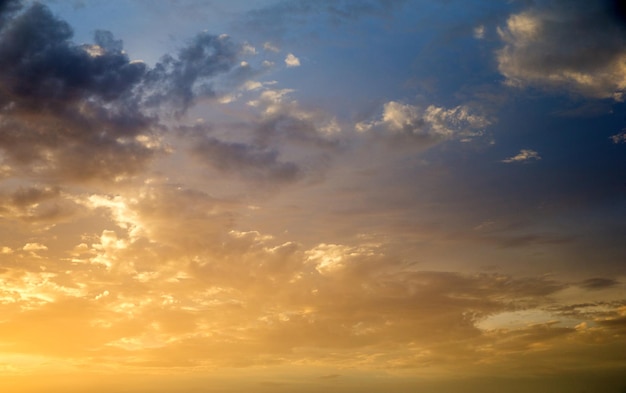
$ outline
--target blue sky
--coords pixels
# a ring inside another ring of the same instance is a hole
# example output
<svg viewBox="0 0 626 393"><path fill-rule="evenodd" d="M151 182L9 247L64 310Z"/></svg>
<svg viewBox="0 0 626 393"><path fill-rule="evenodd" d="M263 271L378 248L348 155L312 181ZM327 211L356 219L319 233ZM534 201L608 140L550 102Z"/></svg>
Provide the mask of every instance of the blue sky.
<svg viewBox="0 0 626 393"><path fill-rule="evenodd" d="M265 0L261 1L19 1L0 1L0 316L0 385L15 386L17 392L54 391L160 392L177 391L365 391L518 392L623 391L626 341L626 104L626 21L620 1L502 1Z"/></svg>

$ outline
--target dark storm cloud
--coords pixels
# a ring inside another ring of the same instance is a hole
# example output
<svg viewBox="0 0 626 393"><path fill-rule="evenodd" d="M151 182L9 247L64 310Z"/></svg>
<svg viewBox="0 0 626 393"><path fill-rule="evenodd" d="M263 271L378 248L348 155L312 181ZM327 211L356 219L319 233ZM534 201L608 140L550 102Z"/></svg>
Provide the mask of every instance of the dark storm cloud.
<svg viewBox="0 0 626 393"><path fill-rule="evenodd" d="M505 27L498 30L505 45L497 54L499 70L506 78L509 84L520 86L530 85L562 88L592 97L621 99L626 87L626 28L622 3L617 1L550 0L537 2L527 10L510 16Z"/></svg>
<svg viewBox="0 0 626 393"><path fill-rule="evenodd" d="M21 0L0 0L0 28L2 28L8 18L22 7L22 3Z"/></svg>
<svg viewBox="0 0 626 393"><path fill-rule="evenodd" d="M48 176L57 176L75 179L108 178L136 172L152 154L151 150L135 139L147 131L152 122L138 111L133 90L141 81L145 72L145 64L130 61L121 50L121 41L116 41L109 32L96 32L96 45L77 45L69 41L73 33L68 24L54 17L46 6L36 3L6 24L0 33L0 146L11 164L22 167L27 173Z"/></svg>
<svg viewBox="0 0 626 393"><path fill-rule="evenodd" d="M16 11L20 9L22 5L20 0L0 0L0 28L2 27L4 22L5 18L9 16Z"/></svg>
<svg viewBox="0 0 626 393"><path fill-rule="evenodd" d="M121 52L121 44L115 45L111 34L107 32L96 32L96 43L105 45L104 47L90 48L73 44L70 40L73 34L68 24L55 18L45 6L37 3L12 21L2 32L0 44L0 61L3 99L21 106L34 109L53 108L63 108L81 99L93 98L102 100L106 102L118 99L126 94L140 81L145 70L145 64L130 62L127 56ZM90 54L90 50L97 50L98 54Z"/></svg>
<svg viewBox="0 0 626 393"><path fill-rule="evenodd" d="M0 149L5 155L5 163L25 174L45 177L51 180L62 178L82 181L90 179L114 179L138 173L160 149L156 134L161 128L154 109L166 105L180 115L198 98L215 96L213 85L215 75L235 69L237 48L227 37L202 33L181 49L177 57L167 55L151 70L143 62L131 61L123 50L123 43L107 31L96 31L93 45L78 45L72 42L73 31L67 23L56 18L46 6L36 3L17 14L20 3L3 1L0 6L4 21L0 28Z"/></svg>

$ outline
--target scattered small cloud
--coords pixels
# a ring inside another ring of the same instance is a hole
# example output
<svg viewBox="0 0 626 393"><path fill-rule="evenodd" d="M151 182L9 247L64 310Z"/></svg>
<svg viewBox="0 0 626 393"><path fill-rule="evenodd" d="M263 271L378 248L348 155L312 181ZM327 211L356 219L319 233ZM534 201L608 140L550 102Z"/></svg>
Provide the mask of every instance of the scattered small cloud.
<svg viewBox="0 0 626 393"><path fill-rule="evenodd" d="M252 45L248 43L244 43L242 46L242 53L248 55L256 55L257 53L257 52L256 48Z"/></svg>
<svg viewBox="0 0 626 393"><path fill-rule="evenodd" d="M510 157L506 159L502 160L502 162L507 163L517 163L535 161L542 159L541 158L537 151L526 149L522 149L517 155Z"/></svg>
<svg viewBox="0 0 626 393"><path fill-rule="evenodd" d="M267 51L274 52L276 53L280 51L280 49L276 46L273 44L269 42L265 42L263 45L263 48Z"/></svg>
<svg viewBox="0 0 626 393"><path fill-rule="evenodd" d="M299 67L301 64L299 58L296 57L296 56L291 53L290 53L286 56L285 61L285 65L286 63L287 67Z"/></svg>
<svg viewBox="0 0 626 393"><path fill-rule="evenodd" d="M480 26L475 27L473 31L474 38L479 39L483 39L485 36L485 27L484 25L480 25Z"/></svg>
<svg viewBox="0 0 626 393"><path fill-rule="evenodd" d="M626 130L622 130L621 132L610 137L610 138L614 144L626 143Z"/></svg>

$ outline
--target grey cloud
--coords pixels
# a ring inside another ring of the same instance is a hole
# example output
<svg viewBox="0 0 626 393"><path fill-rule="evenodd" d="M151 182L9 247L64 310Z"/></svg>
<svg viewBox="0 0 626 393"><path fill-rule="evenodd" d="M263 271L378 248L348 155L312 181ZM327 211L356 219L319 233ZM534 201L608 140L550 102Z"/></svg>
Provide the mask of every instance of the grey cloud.
<svg viewBox="0 0 626 393"><path fill-rule="evenodd" d="M15 206L21 206L32 205L51 198L57 197L60 193L60 189L58 187L50 188L46 188L31 187L27 188L20 188L15 192L11 196L11 200Z"/></svg>
<svg viewBox="0 0 626 393"><path fill-rule="evenodd" d="M586 289L595 290L603 289L613 287L620 283L616 280L608 278L592 278L585 280L578 285Z"/></svg>
<svg viewBox="0 0 626 393"><path fill-rule="evenodd" d="M226 37L201 33L174 57L167 55L151 70L143 62L131 61L123 49L123 42L107 31L95 31L94 44L77 45L71 41L74 32L67 23L56 18L46 6L37 2L18 13L18 2L2 2L0 8L6 20L0 27L0 149L6 156L4 164L12 169L14 173L35 176L53 181L64 179L75 181L118 179L136 174L148 164L154 156L162 151L157 135L162 129L155 108L172 107L175 114L181 114L199 98L215 96L215 76L225 74L230 84L239 82L251 71L237 66L238 47ZM291 169L275 167L287 173Z"/></svg>
<svg viewBox="0 0 626 393"><path fill-rule="evenodd" d="M70 40L73 34L68 24L55 18L45 6L36 3L19 15L2 30L0 38L0 62L4 101L25 107L39 108L62 108L81 99L93 98L102 100L106 102L117 99L126 94L140 81L145 70L145 64L130 62L127 56L121 52L121 45L111 45L112 37L108 32L96 32L96 41L108 45L98 48L98 54L89 54L90 48L73 44Z"/></svg>
<svg viewBox="0 0 626 393"><path fill-rule="evenodd" d="M538 2L527 10L510 16L505 27L498 30L505 45L497 54L498 66L500 71L511 85L520 86L532 85L542 87L560 88L593 97L621 99L626 86L626 67L623 62L626 57L626 31L622 11L621 18L616 11L619 2L609 0L592 2L580 0L572 1L553 0Z"/></svg>
<svg viewBox="0 0 626 393"><path fill-rule="evenodd" d="M217 36L206 33L201 33L194 38L187 47L181 49L177 58L167 55L151 70L146 74L147 103L153 105L165 102L172 104L179 110L185 110L199 97L212 97L216 95L214 88L214 77L232 70L237 63L238 47L226 36Z"/></svg>
<svg viewBox="0 0 626 393"><path fill-rule="evenodd" d="M302 175L302 171L294 162L284 162L279 160L278 152L274 150L268 150L244 143L234 142L225 142L211 137L207 137L195 144L193 150L194 154L206 162L219 171L238 173L249 179L264 181L263 180L282 183L295 181Z"/></svg>
<svg viewBox="0 0 626 393"><path fill-rule="evenodd" d="M57 177L79 180L95 178L107 179L134 173L155 153L136 137L149 134L152 120L142 115L137 106L134 91L141 81L145 72L145 64L132 62L121 50L121 41L116 41L109 32L96 32L96 45L77 45L69 41L73 33L68 24L55 18L45 6L36 3L8 22L0 32L0 146L12 166L16 166L28 174L47 177L53 180Z"/></svg>
<svg viewBox="0 0 626 393"><path fill-rule="evenodd" d="M287 113L278 113L262 121L255 130L255 142L262 146L265 146L274 142L287 141L302 145L308 148L314 148L331 151L341 148L341 142L339 139L323 134L313 120L309 119L303 119L291 116Z"/></svg>
<svg viewBox="0 0 626 393"><path fill-rule="evenodd" d="M0 30L4 25L7 18L8 18L22 7L22 3L21 0L0 0Z"/></svg>
<svg viewBox="0 0 626 393"><path fill-rule="evenodd" d="M66 198L59 187L44 187L35 185L27 187L21 187L12 192L0 192L0 211L5 218L17 219L25 222L38 223L58 222L73 215L77 209L77 205Z"/></svg>

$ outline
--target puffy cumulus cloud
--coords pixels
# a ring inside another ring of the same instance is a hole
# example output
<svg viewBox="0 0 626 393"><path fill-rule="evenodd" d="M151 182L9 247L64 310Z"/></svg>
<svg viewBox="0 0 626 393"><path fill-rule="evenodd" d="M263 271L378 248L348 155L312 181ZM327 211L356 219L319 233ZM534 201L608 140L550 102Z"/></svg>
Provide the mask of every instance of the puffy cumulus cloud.
<svg viewBox="0 0 626 393"><path fill-rule="evenodd" d="M284 60L287 67L298 67L301 65L300 62L299 58L298 58L294 55L291 53L289 53Z"/></svg>
<svg viewBox="0 0 626 393"><path fill-rule="evenodd" d="M27 243L22 249L25 251L39 251L46 250L49 248L48 247L42 244L38 243Z"/></svg>
<svg viewBox="0 0 626 393"><path fill-rule="evenodd" d="M527 162L536 161L541 159L540 155L536 151L528 149L523 149L516 155L502 160L502 162L507 163L522 163Z"/></svg>
<svg viewBox="0 0 626 393"><path fill-rule="evenodd" d="M381 119L368 122L357 123L355 127L357 131L363 132L372 131L384 135L415 140L427 144L431 144L440 141L454 139L462 141L468 141L477 136L481 135L490 122L486 117L473 113L467 106L459 106L448 109L431 105L424 109L419 107L394 101L390 101L384 105Z"/></svg>
<svg viewBox="0 0 626 393"><path fill-rule="evenodd" d="M505 76L508 84L521 87L526 85L564 89L592 97L621 99L626 85L626 32L622 13L618 12L618 2L608 0L598 1L592 3L580 0L572 1L553 0L538 2L527 10L510 16L505 25L499 29L499 35L506 45L497 52L498 69Z"/></svg>

